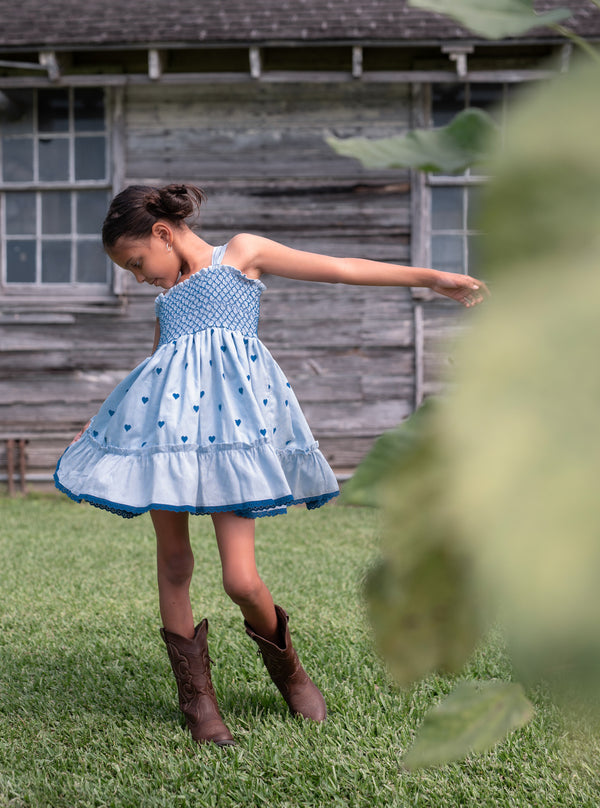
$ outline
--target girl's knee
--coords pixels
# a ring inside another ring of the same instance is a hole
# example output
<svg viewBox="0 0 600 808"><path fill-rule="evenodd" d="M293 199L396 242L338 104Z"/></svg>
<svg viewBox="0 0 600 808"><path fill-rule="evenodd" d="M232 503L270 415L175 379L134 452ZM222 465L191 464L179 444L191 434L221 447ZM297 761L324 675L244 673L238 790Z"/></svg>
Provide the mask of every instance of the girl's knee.
<svg viewBox="0 0 600 808"><path fill-rule="evenodd" d="M259 576L230 576L224 575L223 579L223 583L226 594L230 597L233 602L240 606L255 604L260 598L264 585Z"/></svg>
<svg viewBox="0 0 600 808"><path fill-rule="evenodd" d="M189 583L193 573L194 565L194 558L192 552L187 550L178 550L170 552L161 552L158 557L158 572L159 576L163 576L171 585L180 586Z"/></svg>

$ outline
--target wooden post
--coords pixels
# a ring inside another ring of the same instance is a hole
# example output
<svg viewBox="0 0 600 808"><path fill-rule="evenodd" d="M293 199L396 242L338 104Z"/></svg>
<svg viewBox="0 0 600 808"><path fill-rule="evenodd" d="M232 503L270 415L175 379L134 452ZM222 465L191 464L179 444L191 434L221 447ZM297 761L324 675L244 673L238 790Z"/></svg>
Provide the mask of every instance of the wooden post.
<svg viewBox="0 0 600 808"><path fill-rule="evenodd" d="M26 445L27 441L21 438L18 442L19 444L19 462L20 484L20 489L22 494L26 494Z"/></svg>
<svg viewBox="0 0 600 808"><path fill-rule="evenodd" d="M7 470L8 492L9 496L14 496L14 455L15 441L12 439L7 439Z"/></svg>

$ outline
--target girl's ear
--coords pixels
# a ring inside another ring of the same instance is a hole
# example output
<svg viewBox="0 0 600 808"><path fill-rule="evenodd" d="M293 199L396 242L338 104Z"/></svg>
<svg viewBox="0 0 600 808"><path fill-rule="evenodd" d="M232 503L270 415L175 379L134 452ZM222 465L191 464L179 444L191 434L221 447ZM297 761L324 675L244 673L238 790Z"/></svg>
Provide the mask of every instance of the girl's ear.
<svg viewBox="0 0 600 808"><path fill-rule="evenodd" d="M173 230L168 225L168 224L162 221L158 221L153 224L152 230L152 234L157 237L164 241L166 245L171 245L173 241Z"/></svg>

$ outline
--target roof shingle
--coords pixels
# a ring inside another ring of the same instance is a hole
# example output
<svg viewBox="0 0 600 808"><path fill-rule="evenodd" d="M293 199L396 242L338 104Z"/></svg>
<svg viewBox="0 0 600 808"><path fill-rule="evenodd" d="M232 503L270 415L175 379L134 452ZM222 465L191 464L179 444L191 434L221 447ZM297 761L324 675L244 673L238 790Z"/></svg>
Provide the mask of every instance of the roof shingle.
<svg viewBox="0 0 600 808"><path fill-rule="evenodd" d="M475 36L443 16L413 8L404 0L253 0L252 5L245 0L170 0L168 4L160 0L55 0L0 0L0 49L111 47L124 47L128 45L221 44L249 44L299 42L398 42L407 44L431 41L476 40ZM539 0L534 6L540 11L561 7L568 7L574 13L566 25L589 39L600 38L600 9L590 0ZM556 38L554 31L544 28L536 30L535 39Z"/></svg>

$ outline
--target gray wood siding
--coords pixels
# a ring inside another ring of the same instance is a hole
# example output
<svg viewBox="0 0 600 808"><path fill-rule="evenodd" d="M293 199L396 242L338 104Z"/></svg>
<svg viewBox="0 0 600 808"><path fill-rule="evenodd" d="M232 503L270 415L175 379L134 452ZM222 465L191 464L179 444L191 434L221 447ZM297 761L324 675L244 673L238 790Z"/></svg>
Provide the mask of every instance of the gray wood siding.
<svg viewBox="0 0 600 808"><path fill-rule="evenodd" d="M319 84L245 85L192 86L130 86L124 91L122 122L125 184L185 181L199 184L209 195L198 225L207 241L218 245L239 231L257 232L299 249L406 263L410 262L410 184L408 172L367 171L354 161L336 156L323 141L326 134L384 136L410 125L410 88L406 85ZM296 282L267 276L259 333L291 380L316 437L337 473L349 473L366 453L377 435L398 423L412 411L415 393L413 304L409 290L343 286ZM0 320L0 436L12 434L28 437L28 467L33 479L49 475L69 436L76 432L120 379L150 352L154 330L153 291L128 280L122 302L93 312L68 304L35 312L3 305ZM428 303L426 332L436 337L454 329L453 313ZM426 390L437 390L437 349L427 355ZM0 440L0 471L5 469L5 444Z"/></svg>

